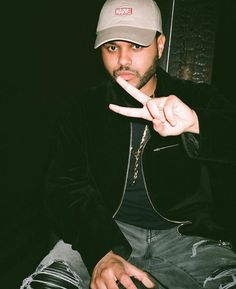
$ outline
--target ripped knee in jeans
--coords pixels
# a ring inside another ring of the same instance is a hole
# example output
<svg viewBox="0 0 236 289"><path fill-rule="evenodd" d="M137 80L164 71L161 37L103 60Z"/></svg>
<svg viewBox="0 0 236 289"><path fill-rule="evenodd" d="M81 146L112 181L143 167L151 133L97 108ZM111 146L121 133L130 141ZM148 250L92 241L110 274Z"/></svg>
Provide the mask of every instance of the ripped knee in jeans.
<svg viewBox="0 0 236 289"><path fill-rule="evenodd" d="M197 255L197 249L200 247L211 244L216 244L220 247L229 248L227 249L232 249L231 243L230 242L226 242L221 240L218 241L206 239L202 239L204 240L201 240L193 244L192 250L192 254L191 257L196 257Z"/></svg>
<svg viewBox="0 0 236 289"><path fill-rule="evenodd" d="M61 288L78 289L84 289L83 280L72 270L71 270L69 265L65 262L61 260L55 260L51 264L43 266L41 265L37 268L35 272L24 280L20 289L57 289Z"/></svg>
<svg viewBox="0 0 236 289"><path fill-rule="evenodd" d="M220 284L218 288L221 289L231 289L236 288L236 263L231 265L226 265L219 268L213 272L208 276L204 282L203 287L204 288L217 288L211 286L213 282L215 284L216 281Z"/></svg>

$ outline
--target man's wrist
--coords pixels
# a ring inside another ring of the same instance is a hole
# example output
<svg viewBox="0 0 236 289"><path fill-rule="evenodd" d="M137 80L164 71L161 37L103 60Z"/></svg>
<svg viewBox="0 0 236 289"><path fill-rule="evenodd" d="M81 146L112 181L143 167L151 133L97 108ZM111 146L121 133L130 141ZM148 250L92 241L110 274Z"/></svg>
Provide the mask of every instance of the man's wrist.
<svg viewBox="0 0 236 289"><path fill-rule="evenodd" d="M198 117L195 111L193 110L192 109L193 115L193 123L189 128L187 131L188 132L196 134L199 134L200 130L199 129L199 124Z"/></svg>

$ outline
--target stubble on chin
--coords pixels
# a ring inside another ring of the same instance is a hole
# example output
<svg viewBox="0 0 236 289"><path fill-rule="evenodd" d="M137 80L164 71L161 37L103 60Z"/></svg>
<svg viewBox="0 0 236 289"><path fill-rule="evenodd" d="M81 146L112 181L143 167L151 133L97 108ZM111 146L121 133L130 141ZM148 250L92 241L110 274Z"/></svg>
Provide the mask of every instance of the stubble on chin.
<svg viewBox="0 0 236 289"><path fill-rule="evenodd" d="M142 76L139 72L128 67L121 67L118 69L113 71L112 75L111 76L115 81L121 71L130 71L134 74L137 79L136 84L132 84L138 89L140 89L145 86L148 82L156 73L156 69L158 62L158 57L157 55L154 59L152 64Z"/></svg>
<svg viewBox="0 0 236 289"><path fill-rule="evenodd" d="M145 86L148 82L156 73L156 69L158 61L158 57L155 57L152 64L149 68L140 79L138 84L137 84L136 88L140 89Z"/></svg>

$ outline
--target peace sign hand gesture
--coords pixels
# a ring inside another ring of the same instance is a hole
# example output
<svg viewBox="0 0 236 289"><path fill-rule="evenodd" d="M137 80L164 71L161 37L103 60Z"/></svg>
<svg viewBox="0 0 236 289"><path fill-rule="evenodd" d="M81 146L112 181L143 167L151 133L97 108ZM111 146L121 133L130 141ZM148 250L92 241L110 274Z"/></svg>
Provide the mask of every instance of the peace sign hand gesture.
<svg viewBox="0 0 236 289"><path fill-rule="evenodd" d="M149 97L136 88L131 85L121 77L117 77L116 81L133 97L138 101L143 104L143 108L135 108L123 107L116 105L112 104L108 105L111 110L117 113L130 117L142 118L147 120L152 121L154 130L163 136L178 135L185 132L199 133L199 127L198 118L194 110L190 108L185 104L175 95L170 95L166 97L162 97L154 98Z"/></svg>

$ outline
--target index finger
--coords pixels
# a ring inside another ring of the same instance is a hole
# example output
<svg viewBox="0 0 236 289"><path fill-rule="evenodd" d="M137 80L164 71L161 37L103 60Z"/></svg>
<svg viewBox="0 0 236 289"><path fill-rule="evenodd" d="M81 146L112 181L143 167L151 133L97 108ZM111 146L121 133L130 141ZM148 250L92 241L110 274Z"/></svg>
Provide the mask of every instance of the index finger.
<svg viewBox="0 0 236 289"><path fill-rule="evenodd" d="M122 115L130 117L143 118L144 118L142 111L143 111L143 107L142 109L140 108L136 108L124 107L113 104L109 104L109 108L113 111Z"/></svg>
<svg viewBox="0 0 236 289"><path fill-rule="evenodd" d="M122 88L128 92L131 96L144 105L150 99L151 98L140 91L140 90L130 84L125 80L121 77L119 75L116 79L116 80Z"/></svg>

